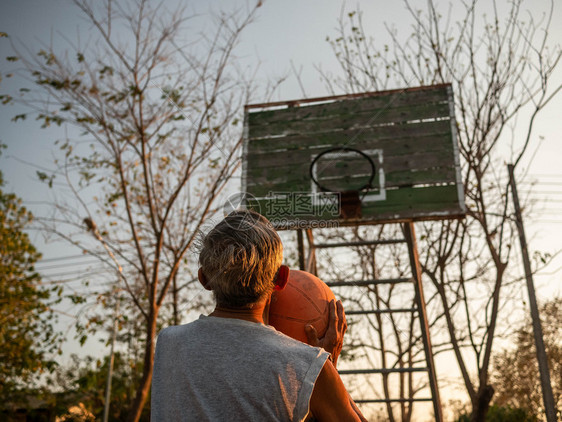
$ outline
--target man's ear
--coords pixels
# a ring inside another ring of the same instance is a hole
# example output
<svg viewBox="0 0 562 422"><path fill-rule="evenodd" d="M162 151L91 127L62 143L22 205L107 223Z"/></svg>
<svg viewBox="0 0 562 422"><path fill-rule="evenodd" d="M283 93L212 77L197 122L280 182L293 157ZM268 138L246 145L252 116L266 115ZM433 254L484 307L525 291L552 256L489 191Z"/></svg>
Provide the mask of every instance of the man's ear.
<svg viewBox="0 0 562 422"><path fill-rule="evenodd" d="M209 287L209 283L202 270L202 268L199 268L198 273L198 279L202 286L207 290L212 290L210 286Z"/></svg>
<svg viewBox="0 0 562 422"><path fill-rule="evenodd" d="M279 291L284 289L288 281L289 275L290 270L288 266L284 265L282 265L279 270L276 277L274 290Z"/></svg>

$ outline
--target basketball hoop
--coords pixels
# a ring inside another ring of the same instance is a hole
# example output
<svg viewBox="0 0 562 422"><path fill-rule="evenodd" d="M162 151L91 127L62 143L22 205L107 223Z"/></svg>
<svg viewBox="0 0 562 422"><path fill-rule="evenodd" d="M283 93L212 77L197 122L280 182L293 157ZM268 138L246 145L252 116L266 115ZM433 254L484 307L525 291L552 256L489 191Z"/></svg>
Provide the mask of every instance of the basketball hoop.
<svg viewBox="0 0 562 422"><path fill-rule="evenodd" d="M361 200L358 192L372 189L372 185L376 172L375 165L371 157L362 151L354 148L346 147L334 147L326 150L319 154L312 160L309 171L311 179L321 192L336 192L340 194L340 217L344 219L353 219L362 217ZM321 158L328 160L325 165L327 167L336 163L337 157L351 156L355 155L367 161L370 166L370 175L366 182L356 187L352 187L342 190L341 187L327 186L325 182L320 182L317 170L317 166Z"/></svg>

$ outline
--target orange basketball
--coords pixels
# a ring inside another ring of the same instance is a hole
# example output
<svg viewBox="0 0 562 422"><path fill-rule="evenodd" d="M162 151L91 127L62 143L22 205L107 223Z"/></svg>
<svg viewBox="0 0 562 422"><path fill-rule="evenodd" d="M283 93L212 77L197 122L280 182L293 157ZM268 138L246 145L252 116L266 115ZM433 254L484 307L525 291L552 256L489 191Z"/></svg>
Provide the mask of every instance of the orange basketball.
<svg viewBox="0 0 562 422"><path fill-rule="evenodd" d="M281 332L293 338L306 343L307 339L304 327L309 324L313 325L318 333L318 337L322 337L326 333L329 317L329 304L331 300L335 300L335 296L329 287L317 277L307 272L298 270L290 270L288 281L286 286L283 290L274 292L270 305L269 324Z"/></svg>

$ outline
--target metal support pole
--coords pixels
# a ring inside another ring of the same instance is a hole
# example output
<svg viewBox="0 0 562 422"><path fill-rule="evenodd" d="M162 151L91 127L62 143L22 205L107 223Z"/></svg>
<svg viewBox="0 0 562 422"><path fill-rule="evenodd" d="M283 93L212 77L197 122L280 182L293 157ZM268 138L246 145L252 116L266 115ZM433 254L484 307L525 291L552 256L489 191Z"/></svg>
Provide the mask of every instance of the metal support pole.
<svg viewBox="0 0 562 422"><path fill-rule="evenodd" d="M299 265L299 269L304 271L305 269L305 265L304 246L303 233L302 229L297 229L297 237L298 253Z"/></svg>
<svg viewBox="0 0 562 422"><path fill-rule="evenodd" d="M439 393L431 343L423 289L421 278L421 269L415 233L414 223L411 221L404 224L404 233L408 248L415 288L415 298L420 320L422 341L424 346L430 387L433 399L433 404L435 420L438 422L443 422L443 416Z"/></svg>
<svg viewBox="0 0 562 422"><path fill-rule="evenodd" d="M533 326L533 331L542 389L543 400L547 422L556 422L555 408L553 394L550 380L550 376L539 314L536 298L526 239L522 219L518 195L514 177L514 166L509 164L508 169L517 225L521 247L527 287Z"/></svg>
<svg viewBox="0 0 562 422"><path fill-rule="evenodd" d="M306 233L308 242L308 256L306 266L306 271L311 273L317 276L316 252L315 254L316 249L314 243L314 238L313 234L312 229L306 229Z"/></svg>

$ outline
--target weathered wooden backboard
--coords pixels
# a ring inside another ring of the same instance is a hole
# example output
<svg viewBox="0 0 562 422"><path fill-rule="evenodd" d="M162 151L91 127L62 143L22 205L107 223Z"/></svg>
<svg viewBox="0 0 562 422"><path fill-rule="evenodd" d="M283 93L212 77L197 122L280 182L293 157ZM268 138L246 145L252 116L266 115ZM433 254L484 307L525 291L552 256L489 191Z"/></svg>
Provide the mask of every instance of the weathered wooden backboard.
<svg viewBox="0 0 562 422"><path fill-rule="evenodd" d="M452 87L448 84L407 89L253 105L246 106L242 182L247 207L254 209L269 218L277 228L293 228L320 227L330 225L368 224L397 221L458 218L465 214L464 194L461 180ZM343 219L341 211L342 192L357 191L360 202L360 214Z"/></svg>

